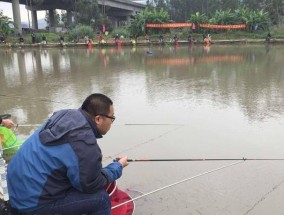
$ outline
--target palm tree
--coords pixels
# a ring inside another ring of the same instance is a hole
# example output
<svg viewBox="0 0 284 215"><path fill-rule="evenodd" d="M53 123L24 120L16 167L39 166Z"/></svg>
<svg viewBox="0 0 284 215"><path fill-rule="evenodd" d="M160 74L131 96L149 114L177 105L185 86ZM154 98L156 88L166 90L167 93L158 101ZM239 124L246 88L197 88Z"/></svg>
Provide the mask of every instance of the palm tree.
<svg viewBox="0 0 284 215"><path fill-rule="evenodd" d="M268 27L269 22L270 24L269 14L263 10L259 10L257 11L253 11L253 19L255 24L258 24L259 28L263 28L261 29L266 30Z"/></svg>
<svg viewBox="0 0 284 215"><path fill-rule="evenodd" d="M247 30L252 31L253 29L254 24L258 24L260 28L265 29L267 29L268 25L268 24L270 21L269 14L263 10L256 10L258 11L249 10L248 8L244 7L243 7L236 10L235 11L235 16L238 17L241 22L246 24L247 26Z"/></svg>
<svg viewBox="0 0 284 215"><path fill-rule="evenodd" d="M213 24L223 24L221 25L228 24L234 24L235 22L235 18L232 12L231 13L231 9L226 9L228 10L217 10L213 16L211 20L212 23ZM212 22L214 20L215 23Z"/></svg>
<svg viewBox="0 0 284 215"><path fill-rule="evenodd" d="M199 12L195 12L197 13L191 15L189 19L189 21L195 24L197 28L198 30L199 28L199 24L206 23L208 22L208 17L204 14L200 14Z"/></svg>
<svg viewBox="0 0 284 215"><path fill-rule="evenodd" d="M156 10L158 9L152 9L146 8L146 9L137 14L132 21L130 26L130 30L131 34L142 35L145 31L145 24L148 23L162 23L169 22L170 18L170 17L167 11L166 12L163 8Z"/></svg>
<svg viewBox="0 0 284 215"><path fill-rule="evenodd" d="M249 8L245 7L242 7L238 8L236 11L235 9L234 16L237 17L235 18L241 22L239 23L247 23L247 18L249 17L250 13L251 12Z"/></svg>

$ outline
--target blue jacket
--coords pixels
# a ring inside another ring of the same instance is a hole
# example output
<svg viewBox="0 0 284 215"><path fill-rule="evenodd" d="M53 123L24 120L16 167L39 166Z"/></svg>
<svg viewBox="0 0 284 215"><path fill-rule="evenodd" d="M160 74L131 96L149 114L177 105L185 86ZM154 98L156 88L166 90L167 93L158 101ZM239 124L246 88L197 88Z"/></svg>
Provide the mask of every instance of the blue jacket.
<svg viewBox="0 0 284 215"><path fill-rule="evenodd" d="M56 112L48 119L46 123L26 140L9 164L7 172L8 188L11 206L22 212L28 212L39 208L57 199L64 198L66 191L72 187L84 193L94 193L98 190L104 188L105 185L114 181L120 177L122 173L122 165L118 162L114 162L102 169L102 156L101 151L97 143L97 139L102 137L96 129L95 125L85 112L80 109L70 109Z"/></svg>

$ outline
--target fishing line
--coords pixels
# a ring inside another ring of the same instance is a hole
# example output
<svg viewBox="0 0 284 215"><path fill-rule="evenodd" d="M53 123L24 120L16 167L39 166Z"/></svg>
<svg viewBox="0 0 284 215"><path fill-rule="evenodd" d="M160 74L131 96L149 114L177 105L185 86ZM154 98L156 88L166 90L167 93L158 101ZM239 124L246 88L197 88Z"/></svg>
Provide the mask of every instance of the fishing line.
<svg viewBox="0 0 284 215"><path fill-rule="evenodd" d="M219 171L226 168L230 167L234 165L236 165L245 161L246 160L240 160L242 161L235 162L228 165L223 166L206 172L196 175L192 177L188 178L182 180L165 186L147 193L146 193L142 195L132 199L124 202L120 204L114 206L110 209L114 209L121 206L133 201L135 201L149 195L157 192L171 187L185 182L202 176L208 174Z"/></svg>
<svg viewBox="0 0 284 215"><path fill-rule="evenodd" d="M22 145L23 144L19 144L9 147L7 147L2 149L3 151L13 148L17 147Z"/></svg>
<svg viewBox="0 0 284 215"><path fill-rule="evenodd" d="M277 184L269 191L262 196L261 197L247 212L242 215L247 215L252 211L254 210L256 206L257 206L261 203L273 192L281 186L284 182L284 180L281 180L283 181L279 181L281 182Z"/></svg>
<svg viewBox="0 0 284 215"><path fill-rule="evenodd" d="M181 128L180 126L178 127L177 127L173 129L167 131L157 136L142 142L142 143L137 144L131 147L124 149L126 150L121 151L116 154L112 155L114 156L118 156L118 155L130 150L132 150L138 147L139 146L152 142L164 136L177 130Z"/></svg>

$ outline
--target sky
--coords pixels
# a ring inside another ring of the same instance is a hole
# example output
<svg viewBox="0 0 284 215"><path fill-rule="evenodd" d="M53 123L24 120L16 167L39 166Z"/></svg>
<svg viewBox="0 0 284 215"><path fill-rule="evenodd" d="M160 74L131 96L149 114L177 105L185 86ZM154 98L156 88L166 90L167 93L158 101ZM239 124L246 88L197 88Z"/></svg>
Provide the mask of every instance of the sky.
<svg viewBox="0 0 284 215"><path fill-rule="evenodd" d="M12 5L11 3L1 2L0 0L0 10L2 10L4 15L10 17L12 22L13 20ZM24 5L20 5L21 21L24 22L28 22L28 13ZM45 11L38 11L37 14L37 18L40 19L44 19L45 17ZM31 15L29 10L30 21L31 19Z"/></svg>

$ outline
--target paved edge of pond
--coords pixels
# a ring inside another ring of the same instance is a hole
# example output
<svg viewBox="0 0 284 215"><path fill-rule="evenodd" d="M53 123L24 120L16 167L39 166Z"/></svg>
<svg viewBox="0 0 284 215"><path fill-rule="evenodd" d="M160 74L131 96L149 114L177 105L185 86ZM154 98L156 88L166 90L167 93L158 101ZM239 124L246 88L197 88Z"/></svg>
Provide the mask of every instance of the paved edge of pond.
<svg viewBox="0 0 284 215"><path fill-rule="evenodd" d="M85 48L88 46L84 43L64 43L64 45L63 45L59 43L52 43L44 44L38 43L36 44L22 44L24 45L16 44L2 44L1 43L0 48L55 48L60 47L58 48L78 47ZM212 41L212 45L216 44L220 45L225 44L225 45L230 44L284 44L284 39L273 39L269 42L264 41L266 40L260 39L242 39L238 40L214 40ZM144 46L146 47L150 45L157 46L161 45L158 41L151 41L150 43L145 41L138 41L135 46ZM92 47L115 47L118 46L114 43L105 43L101 44L96 42L92 44ZM131 47L133 46L131 42L127 41L121 43L120 47ZM179 41L179 45L189 45L188 41ZM204 42L198 41L196 41L192 44L200 45L204 45ZM171 42L164 42L162 45L169 45L173 46L175 45Z"/></svg>

